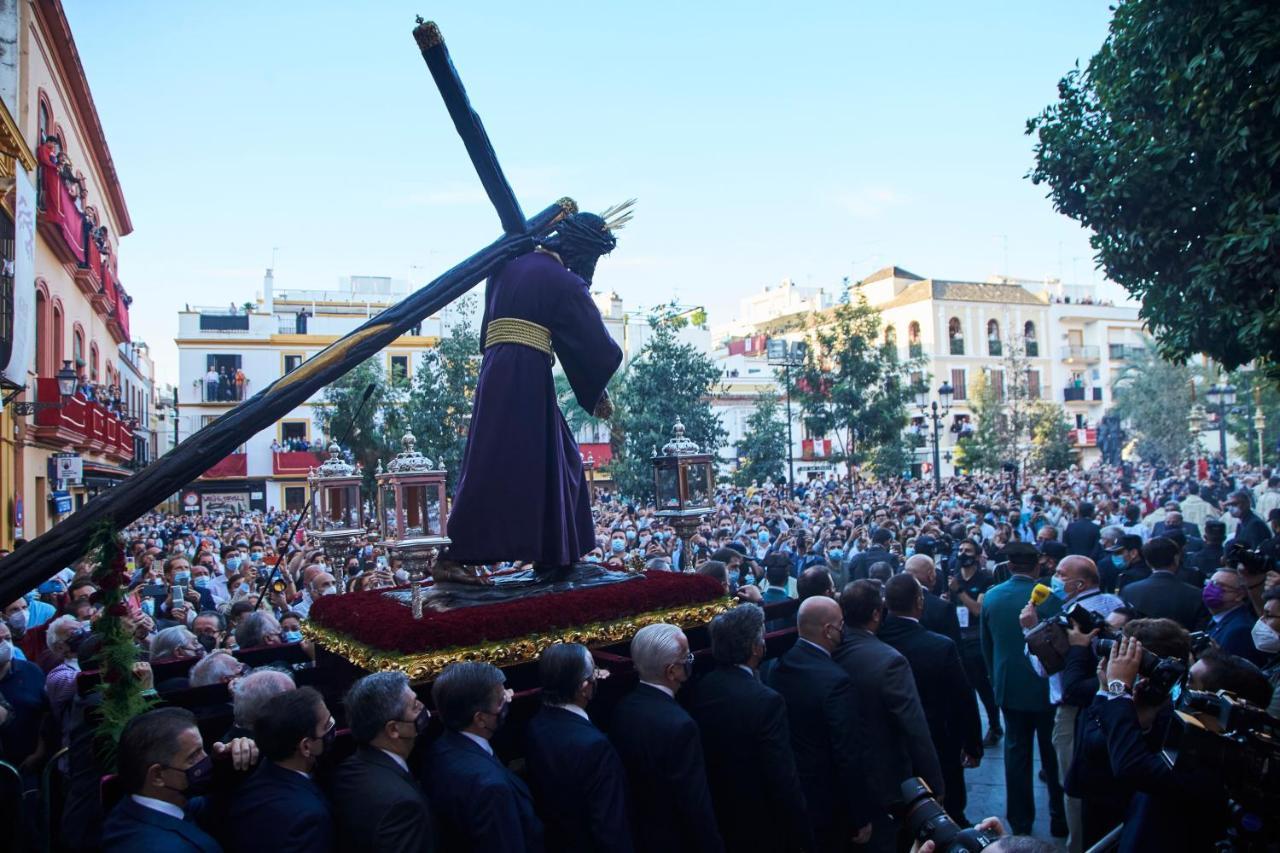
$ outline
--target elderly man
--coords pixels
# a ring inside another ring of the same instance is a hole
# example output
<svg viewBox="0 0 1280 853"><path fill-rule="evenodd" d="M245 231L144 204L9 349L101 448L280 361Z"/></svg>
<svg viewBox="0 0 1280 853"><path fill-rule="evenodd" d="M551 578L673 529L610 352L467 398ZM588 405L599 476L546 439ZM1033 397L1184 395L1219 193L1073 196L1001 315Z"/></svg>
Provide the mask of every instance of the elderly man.
<svg viewBox="0 0 1280 853"><path fill-rule="evenodd" d="M818 853L835 853L848 849L851 840L864 844L871 836L872 809L866 786L866 776L858 744L858 698L847 672L830 657L843 638L844 619L837 601L823 596L815 596L802 601L797 612L797 641L772 670L769 684L783 696L787 706L791 744L806 805L806 813Z"/></svg>
<svg viewBox="0 0 1280 853"><path fill-rule="evenodd" d="M431 695L446 731L432 743L427 756L426 786L441 817L442 847L446 850L464 850L491 853L540 853L543 849L543 827L534 810L533 798L527 786L495 756L491 741L507 716L513 693L505 687L505 677L501 670L489 663L461 662L448 665L434 681Z"/></svg>
<svg viewBox="0 0 1280 853"><path fill-rule="evenodd" d="M278 621L272 614L265 611L257 610L245 616L235 628L235 638L238 649L253 649L265 646L278 645L282 643L282 630Z"/></svg>
<svg viewBox="0 0 1280 853"><path fill-rule="evenodd" d="M292 610L305 618L309 617L310 610L315 601L324 596L338 593L335 577L320 566L310 566L304 573L304 577L309 575L309 579L305 584L302 600L293 606Z"/></svg>
<svg viewBox="0 0 1280 853"><path fill-rule="evenodd" d="M924 589L924 607L920 622L926 629L950 638L959 648L961 640L959 624L954 607L932 592L937 582L937 574L934 561L931 557L921 554L915 554L906 561L905 572L915 578Z"/></svg>
<svg viewBox="0 0 1280 853"><path fill-rule="evenodd" d="M597 679L608 674L596 670L590 650L577 643L555 643L542 652L538 666L543 706L528 724L526 761L535 802L545 825L547 850L575 853L602 850L629 853L633 849L628 821L625 774L616 750L585 712L596 691Z"/></svg>
<svg viewBox="0 0 1280 853"><path fill-rule="evenodd" d="M1155 524L1152 530L1152 537L1167 536L1171 533L1180 532L1188 539L1201 539L1201 529L1195 524L1187 521L1175 503L1166 513L1163 520Z"/></svg>
<svg viewBox="0 0 1280 853"><path fill-rule="evenodd" d="M295 689L295 683L291 676L279 670L265 668L250 673L236 682L232 691L234 720L232 728L221 738L221 742L228 742L238 737L251 737L257 720L267 702L276 695Z"/></svg>
<svg viewBox="0 0 1280 853"><path fill-rule="evenodd" d="M344 700L351 735L357 746L356 753L342 762L332 773L327 791L333 812L340 850L391 850L406 853L429 853L436 850L433 813L407 762L416 741L426 730L431 714L417 697L403 673L387 671L371 674L353 683Z"/></svg>
<svg viewBox="0 0 1280 853"><path fill-rule="evenodd" d="M759 681L757 671L766 651L764 610L754 604L743 604L714 618L709 627L712 652L719 667L696 683L688 709L699 727L707 761L708 777L719 828L728 850L786 853L797 848L813 849L792 749L784 699L776 692ZM752 800L762 790L769 792L770 820L756 822L742 820L741 805Z"/></svg>
<svg viewBox="0 0 1280 853"><path fill-rule="evenodd" d="M632 822L638 851L720 851L724 849L709 791L698 725L675 700L675 695L692 675L693 659L686 636L677 626L661 623L644 627L632 638L630 653L641 682L617 705L610 734L628 775L632 800Z"/></svg>
<svg viewBox="0 0 1280 853"><path fill-rule="evenodd" d="M1120 572L1127 566L1124 555L1115 550L1124 534L1123 529L1118 526L1111 525L1102 529L1099 545L1092 557L1098 568L1101 581L1101 589L1105 592L1114 593L1117 589Z"/></svg>
<svg viewBox="0 0 1280 853"><path fill-rule="evenodd" d="M1203 589L1202 598L1211 616L1208 633L1221 649L1229 654L1241 656L1260 666L1264 664L1267 656L1258 651L1252 641L1252 630L1256 620L1248 603L1247 591L1243 580L1237 572L1224 569L1215 573Z"/></svg>
<svg viewBox="0 0 1280 853"><path fill-rule="evenodd" d="M1124 604L1119 597L1101 591L1099 574L1093 561L1085 557L1069 556L1058 564L1052 579L1054 594L1053 602L1060 603L1061 611L1069 611L1078 604L1092 613L1104 618ZM1055 710L1052 740L1063 785L1073 758L1076 721L1080 708L1090 702L1093 694L1072 698L1064 694L1064 672L1059 672L1049 676L1049 699ZM1076 853L1083 849L1084 831L1080 799L1068 796L1064 801L1067 826L1067 849ZM1024 631L1034 628L1040 617L1029 602L1019 617ZM1045 674L1039 661L1027 651L1027 659L1038 674ZM1168 542L1168 539L1153 539L1152 542ZM1146 582L1131 584L1130 589Z"/></svg>

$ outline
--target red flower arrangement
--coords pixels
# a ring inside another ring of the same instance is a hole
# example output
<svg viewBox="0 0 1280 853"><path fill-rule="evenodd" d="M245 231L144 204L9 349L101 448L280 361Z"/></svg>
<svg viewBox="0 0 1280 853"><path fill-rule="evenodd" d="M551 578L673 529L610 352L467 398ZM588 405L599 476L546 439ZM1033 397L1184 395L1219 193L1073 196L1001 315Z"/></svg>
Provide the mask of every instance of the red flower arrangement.
<svg viewBox="0 0 1280 853"><path fill-rule="evenodd" d="M535 633L608 621L640 613L711 601L725 595L721 582L704 575L646 571L642 579L558 593L539 595L502 603L464 608L442 613L426 611L421 620L415 620L408 606L382 594L385 590L353 593L317 599L310 612L310 619L320 626L371 647L390 652L412 653L512 639Z"/></svg>

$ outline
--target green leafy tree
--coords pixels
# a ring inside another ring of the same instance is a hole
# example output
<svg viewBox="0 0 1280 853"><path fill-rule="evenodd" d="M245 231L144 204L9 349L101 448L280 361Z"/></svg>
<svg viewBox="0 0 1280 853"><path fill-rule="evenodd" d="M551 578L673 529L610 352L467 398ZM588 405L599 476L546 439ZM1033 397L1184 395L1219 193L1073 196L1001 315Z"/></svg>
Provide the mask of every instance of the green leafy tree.
<svg viewBox="0 0 1280 853"><path fill-rule="evenodd" d="M403 384L388 382L382 366L382 355L371 357L325 388L320 403L314 407L314 415L328 442L337 441L346 436L344 447L364 469L366 496L372 494L373 477L378 462L399 451L390 442L399 440L406 426L402 411L406 390ZM361 407L361 401L366 389L371 384L373 388L370 398Z"/></svg>
<svg viewBox="0 0 1280 853"><path fill-rule="evenodd" d="M418 449L447 471L450 489L455 485L461 468L481 362L479 332L472 320L475 304L474 297L468 296L458 302L455 314L458 318L437 346L425 351L405 402L405 418L417 441Z"/></svg>
<svg viewBox="0 0 1280 853"><path fill-rule="evenodd" d="M744 438L737 447L739 466L733 477L735 485L748 486L755 482L763 483L767 480L781 482L787 479L788 448L785 414L781 412L777 396L764 392L758 397L754 409L746 421Z"/></svg>
<svg viewBox="0 0 1280 853"><path fill-rule="evenodd" d="M1237 404L1227 420L1228 432L1236 440L1236 453L1233 458L1244 457L1250 465L1274 465L1280 462L1280 456L1277 452L1277 440L1280 436L1280 390L1274 381L1260 371L1238 371L1230 376L1230 381L1237 389ZM1255 416L1260 409L1265 419L1263 433L1263 456L1260 463L1258 436L1255 424Z"/></svg>
<svg viewBox="0 0 1280 853"><path fill-rule="evenodd" d="M997 471L1006 459L1003 429L1001 425L1002 407L998 391L989 378L987 371L976 371L966 390L974 428L971 434L960 438L957 443L956 466L965 471Z"/></svg>
<svg viewBox="0 0 1280 853"><path fill-rule="evenodd" d="M1280 35L1274 4L1265 0L1127 0L1117 3L1106 41L1084 70L1074 69L1059 83L1059 100L1028 122L1027 132L1037 134L1031 181L1048 185L1055 208L1090 229L1095 256L1107 275L1143 302L1142 315L1165 356L1179 362L1203 351L1231 370L1260 357L1273 376L1280 371L1280 185ZM1183 438L1166 429L1146 446L1163 457L1183 452Z"/></svg>
<svg viewBox="0 0 1280 853"><path fill-rule="evenodd" d="M830 310L808 317L807 351L801 367L791 369L792 399L799 403L806 427L813 435L835 435L839 448L832 460L848 462L850 469L868 462L879 475L901 474L906 450L902 433L908 421L907 406L916 391L910 380L911 372L920 368L920 360L901 361L894 350L881 344L881 316L859 291L856 299L845 300Z"/></svg>
<svg viewBox="0 0 1280 853"><path fill-rule="evenodd" d="M1040 401L1031 408L1031 464L1038 470L1051 472L1067 469L1078 461L1078 456L1072 444L1071 426L1061 405L1047 401Z"/></svg>
<svg viewBox="0 0 1280 853"><path fill-rule="evenodd" d="M609 469L621 494L642 500L653 495L653 471L651 461L655 448L660 448L670 439L675 422L679 420L685 425L687 437L698 443L703 450L715 454L727 434L710 405L710 395L720 382L721 370L710 357L693 346L679 341L676 332L681 323L659 313L650 317L652 335L619 381L611 432L613 459Z"/></svg>
<svg viewBox="0 0 1280 853"><path fill-rule="evenodd" d="M1151 346L1132 352L1124 369L1113 384L1113 396L1116 414L1127 421L1127 431L1137 439L1136 451L1146 461L1170 465L1177 464L1192 455L1195 437L1190 430L1188 419L1194 400L1193 396L1197 372L1188 366L1171 362L1160 357Z"/></svg>

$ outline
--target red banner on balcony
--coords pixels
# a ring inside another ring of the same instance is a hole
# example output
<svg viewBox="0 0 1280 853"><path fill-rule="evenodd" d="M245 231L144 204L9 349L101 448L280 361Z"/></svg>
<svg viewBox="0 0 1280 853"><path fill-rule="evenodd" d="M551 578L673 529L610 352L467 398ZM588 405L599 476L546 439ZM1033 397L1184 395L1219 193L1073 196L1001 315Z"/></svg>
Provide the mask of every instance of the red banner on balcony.
<svg viewBox="0 0 1280 853"><path fill-rule="evenodd" d="M273 453L273 474L284 476L305 476L314 468L319 467L327 457L327 454L309 451L286 451Z"/></svg>
<svg viewBox="0 0 1280 853"><path fill-rule="evenodd" d="M229 455L203 474L201 479L230 478L244 478L247 474L247 455L242 452Z"/></svg>
<svg viewBox="0 0 1280 853"><path fill-rule="evenodd" d="M612 459L612 451L609 443L580 443L579 448L584 460L589 456L593 459L594 469L599 470L609 464Z"/></svg>
<svg viewBox="0 0 1280 853"><path fill-rule="evenodd" d="M57 167L52 161L50 147L45 145L40 147L39 162L42 207L39 218L53 226L64 244L60 253L68 260L83 264L85 257L85 221L83 213L76 207L75 202Z"/></svg>
<svg viewBox="0 0 1280 853"><path fill-rule="evenodd" d="M802 442L802 458L807 459L820 459L829 458L832 454L831 439L804 439Z"/></svg>

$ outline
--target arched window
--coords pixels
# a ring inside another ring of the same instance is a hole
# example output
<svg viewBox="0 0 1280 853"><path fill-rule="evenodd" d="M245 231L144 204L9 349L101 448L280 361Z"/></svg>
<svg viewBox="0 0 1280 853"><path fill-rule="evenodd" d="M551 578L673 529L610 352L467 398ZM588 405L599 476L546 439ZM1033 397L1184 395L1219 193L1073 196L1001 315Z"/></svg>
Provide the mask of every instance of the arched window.
<svg viewBox="0 0 1280 853"><path fill-rule="evenodd" d="M950 343L950 353L953 355L964 355L964 341L961 323L958 318L952 317L948 324L948 335Z"/></svg>
<svg viewBox="0 0 1280 853"><path fill-rule="evenodd" d="M73 365L78 375L82 373L87 363L85 356L85 338L83 329L79 323L74 323L73 328L72 353Z"/></svg>
<svg viewBox="0 0 1280 853"><path fill-rule="evenodd" d="M1035 325L1033 321L1027 321L1024 326L1024 342L1027 356L1032 357L1038 357L1038 343Z"/></svg>
<svg viewBox="0 0 1280 853"><path fill-rule="evenodd" d="M999 325L996 320L990 319L987 325L987 331L988 349L989 355L998 356L1002 355L1002 349L999 330Z"/></svg>
<svg viewBox="0 0 1280 853"><path fill-rule="evenodd" d="M892 324L886 327L884 335L884 341L886 345L892 346L896 346L897 340L896 333L896 329Z"/></svg>
<svg viewBox="0 0 1280 853"><path fill-rule="evenodd" d="M922 356L921 331L920 324L916 321L912 321L908 327L908 337L909 357L914 358Z"/></svg>
<svg viewBox="0 0 1280 853"><path fill-rule="evenodd" d="M49 134L51 125L51 111L46 97L43 91L38 92L39 101L38 114L38 135L37 140L38 144L43 143Z"/></svg>
<svg viewBox="0 0 1280 853"><path fill-rule="evenodd" d="M35 330L36 373L40 376L51 376L50 366L52 359L49 347L51 342L48 325L49 300L43 283L38 283L36 291Z"/></svg>
<svg viewBox="0 0 1280 853"><path fill-rule="evenodd" d="M61 367L63 359L65 330L64 325L64 317L61 302L55 301L52 308L52 331L50 351L52 356L50 376L54 375Z"/></svg>
<svg viewBox="0 0 1280 853"><path fill-rule="evenodd" d="M91 381L95 383L99 382L99 351L96 342L92 342L90 345L89 371Z"/></svg>

